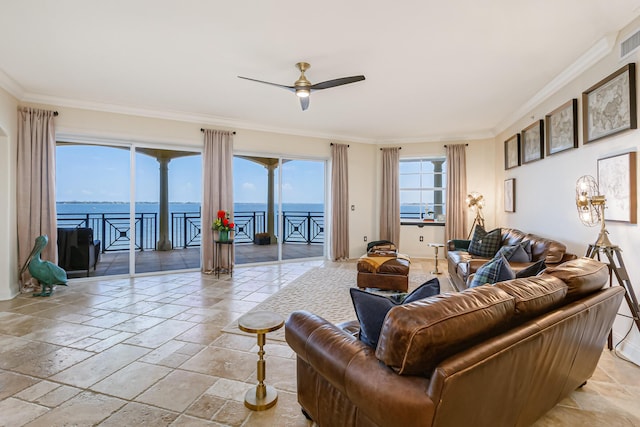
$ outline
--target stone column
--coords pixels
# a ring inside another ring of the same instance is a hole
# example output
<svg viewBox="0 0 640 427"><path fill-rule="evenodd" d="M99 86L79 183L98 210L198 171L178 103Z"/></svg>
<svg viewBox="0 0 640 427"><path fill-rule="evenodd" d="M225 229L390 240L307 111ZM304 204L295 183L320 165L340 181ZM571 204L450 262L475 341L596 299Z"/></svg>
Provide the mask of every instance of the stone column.
<svg viewBox="0 0 640 427"><path fill-rule="evenodd" d="M169 234L169 208L168 185L168 165L171 159L165 158L157 158L160 165L159 167L160 171L160 195L159 200L160 204L159 208L159 239L157 243L157 250L162 251L168 251L172 250L172 243Z"/></svg>
<svg viewBox="0 0 640 427"><path fill-rule="evenodd" d="M270 240L272 244L276 242L275 236L274 221L274 174L275 170L278 166L278 164L272 164L266 166L268 173L268 189L267 212L267 217L266 232L269 234Z"/></svg>

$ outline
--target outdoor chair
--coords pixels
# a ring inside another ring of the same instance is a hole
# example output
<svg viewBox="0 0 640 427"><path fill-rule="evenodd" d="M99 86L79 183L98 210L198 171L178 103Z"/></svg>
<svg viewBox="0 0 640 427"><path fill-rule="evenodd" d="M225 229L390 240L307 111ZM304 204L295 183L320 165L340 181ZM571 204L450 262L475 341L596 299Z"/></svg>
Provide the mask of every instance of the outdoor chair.
<svg viewBox="0 0 640 427"><path fill-rule="evenodd" d="M58 228L58 265L68 272L73 271L82 271L86 270L88 278L92 267L95 271L99 256L101 245L100 240L94 240L92 228Z"/></svg>

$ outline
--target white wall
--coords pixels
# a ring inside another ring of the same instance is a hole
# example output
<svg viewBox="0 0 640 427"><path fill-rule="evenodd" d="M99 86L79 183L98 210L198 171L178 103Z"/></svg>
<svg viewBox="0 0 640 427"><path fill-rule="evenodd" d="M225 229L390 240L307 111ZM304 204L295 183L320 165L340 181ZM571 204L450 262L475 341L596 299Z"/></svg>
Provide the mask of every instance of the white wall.
<svg viewBox="0 0 640 427"><path fill-rule="evenodd" d="M15 191L16 185L16 173L15 168L17 132L17 100L0 88L0 237L0 300L9 299L16 295L19 290L17 276L18 268L16 234L16 195Z"/></svg>
<svg viewBox="0 0 640 427"><path fill-rule="evenodd" d="M637 150L640 137L640 130L632 130L584 145L582 131L582 107L581 93L613 72L630 62L639 62L639 54L620 62L617 55L617 43L613 52L510 126L496 138L495 162L498 170L495 184L496 200L498 200L497 223L557 239L567 244L569 251L581 256L585 254L588 244L595 242L599 231L597 227L591 228L584 226L579 220L575 204L575 182L581 175L591 175L597 178L597 160L609 156ZM547 114L572 98L578 98L579 148L555 154L544 159L505 171L503 145L506 139ZM607 222L611 242L622 247L624 260L636 293L640 295L640 264L636 259L640 251L640 231L637 224ZM503 181L510 178L516 178L516 213L503 212ZM634 326L629 338L618 347L629 357L640 364L640 335ZM619 315L614 326L614 344L627 333L632 321ZM629 32L640 27L639 19L621 32L621 38L626 37ZM620 313L629 314L628 306L623 302Z"/></svg>

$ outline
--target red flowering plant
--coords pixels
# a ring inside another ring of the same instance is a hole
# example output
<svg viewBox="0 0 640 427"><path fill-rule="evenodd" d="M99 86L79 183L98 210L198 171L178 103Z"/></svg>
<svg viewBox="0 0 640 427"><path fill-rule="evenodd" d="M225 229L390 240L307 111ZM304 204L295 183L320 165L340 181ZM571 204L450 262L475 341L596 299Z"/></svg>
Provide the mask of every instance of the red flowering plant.
<svg viewBox="0 0 640 427"><path fill-rule="evenodd" d="M214 221L212 227L215 230L230 231L234 229L235 225L230 219L230 214L222 209L217 212L217 217Z"/></svg>

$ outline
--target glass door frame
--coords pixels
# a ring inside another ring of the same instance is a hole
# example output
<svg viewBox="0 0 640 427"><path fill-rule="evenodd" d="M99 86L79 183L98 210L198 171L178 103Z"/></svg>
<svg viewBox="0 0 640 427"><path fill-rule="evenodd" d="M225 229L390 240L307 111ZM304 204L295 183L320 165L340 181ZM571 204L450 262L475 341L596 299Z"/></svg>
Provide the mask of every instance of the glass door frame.
<svg viewBox="0 0 640 427"><path fill-rule="evenodd" d="M173 270L138 273L135 270L135 237L137 232L135 223L136 183L135 179L136 175L136 163L135 159L137 148L151 148L167 150L188 151L194 152L202 156L203 150L203 146L170 143L152 142L136 140L135 138L108 138L100 137L90 134L84 134L60 132L56 132L55 138L57 143L72 143L80 145L88 145L128 149L130 158L129 171L129 217L130 237L128 254L129 268L128 274L117 274L110 276L98 276L86 278L82 278L82 280L105 280L105 278L117 278L140 277L174 273L178 271L190 272L195 271L200 271L202 264L202 250L200 254L200 267L196 269Z"/></svg>

